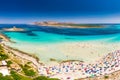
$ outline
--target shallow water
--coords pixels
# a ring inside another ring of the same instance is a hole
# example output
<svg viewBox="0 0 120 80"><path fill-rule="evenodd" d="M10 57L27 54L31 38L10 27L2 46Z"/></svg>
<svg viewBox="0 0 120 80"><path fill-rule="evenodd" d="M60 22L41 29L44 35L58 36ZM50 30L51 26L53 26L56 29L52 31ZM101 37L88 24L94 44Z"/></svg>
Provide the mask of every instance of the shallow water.
<svg viewBox="0 0 120 80"><path fill-rule="evenodd" d="M56 48L57 43L58 44L67 43L72 43L77 42L82 43L80 42L87 43L85 42L98 43L109 43L113 44L120 41L120 25L105 25L108 27L102 28L94 28L78 29L60 28L45 27L41 26L30 25L22 24L12 24L14 25L8 24L3 24L5 25L0 25L0 28L7 27L12 27L13 25L17 27L24 28L27 30L24 32L6 32L2 31L2 33L3 33L9 37L13 41L17 43L5 43L10 46L24 51L33 54L37 55L40 59L41 61L45 62L49 61L50 58L54 58L60 60L72 59L81 60L81 58L73 56L69 56L69 57L65 55L65 54L60 51L60 49ZM80 55L79 53L76 54Z"/></svg>

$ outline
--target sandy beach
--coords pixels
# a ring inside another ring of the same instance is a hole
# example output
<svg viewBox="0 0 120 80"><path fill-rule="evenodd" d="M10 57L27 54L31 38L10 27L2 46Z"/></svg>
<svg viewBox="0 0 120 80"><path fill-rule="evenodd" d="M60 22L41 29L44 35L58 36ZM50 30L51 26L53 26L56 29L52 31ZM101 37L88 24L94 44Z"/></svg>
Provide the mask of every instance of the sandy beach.
<svg viewBox="0 0 120 80"><path fill-rule="evenodd" d="M2 41L3 44L6 44L2 46L9 51L13 52L15 55L27 60L31 61L36 67L40 75L48 76L52 78L58 78L62 80L69 80L68 78L70 77L70 80L78 79L79 78L84 78L92 76L98 76L108 74L110 74L116 71L120 70L119 65L120 57L119 59L120 53L119 49L120 47L120 43L113 43L94 41L95 42L90 41L86 42L69 42L55 43L43 44L39 44L35 45L27 43L21 43L21 44ZM39 61L38 60L31 56L23 53L24 52L26 52L29 54L33 54L39 57ZM53 59L55 59L55 61L50 61L51 57ZM45 65L41 65L39 62L43 63ZM70 60L79 60L77 61L69 61ZM60 63L63 61L67 61L67 62ZM21 52L22 50L23 52ZM111 61L112 59L112 63ZM19 50L16 50L17 49ZM40 53L37 53L38 52Z"/></svg>
<svg viewBox="0 0 120 80"><path fill-rule="evenodd" d="M37 68L40 75L48 76L52 78L58 78L62 80L72 80L80 78L84 78L92 76L98 76L108 74L110 74L116 71L120 70L119 64L120 54L119 48L120 48L119 43L111 43L93 42L65 42L61 43L38 45L23 45L15 46L16 43L11 43L11 44L15 44L11 46L14 47L23 51L28 50L28 53L34 51L39 50L40 53L39 54L40 61L41 63L42 61L44 65L42 65L33 57L26 54L24 54L18 50L18 51L13 48L8 47L4 45L2 46L6 49L12 52L16 55L24 59L31 61L36 67ZM43 62L46 60L45 58L49 58L49 59L52 57L57 60L54 62L55 61ZM59 58L60 59L62 60L60 62L67 60L79 60L77 61L70 61L62 63L57 63ZM10 44L6 43L4 40L3 43L10 46ZM42 55L41 57L40 55L41 53ZM111 61L112 59L112 63ZM84 62L81 62L82 61ZM68 79L69 78L71 79Z"/></svg>
<svg viewBox="0 0 120 80"><path fill-rule="evenodd" d="M68 59L72 58L73 57L76 61L76 59L84 61L90 63L95 61L101 58L107 54L107 53L112 52L119 49L120 48L119 44L104 43L92 42L84 42L86 43L82 42L84 43L80 42L69 42L71 43L67 42L65 43L57 44L52 46L53 48L53 46L57 49L62 53L64 53L64 55L66 55Z"/></svg>
<svg viewBox="0 0 120 80"><path fill-rule="evenodd" d="M50 58L51 58L55 59L59 61L70 60L78 60L83 61L87 63L90 63L100 59L101 58L106 55L110 52L112 52L119 49L120 48L119 43L110 43L94 42L63 42L63 43L47 44L40 44L36 45L36 44L34 45L26 43L22 44L14 44L6 43L6 45L8 45L12 47L23 51L26 52L33 54L39 57L40 60L44 63L51 64Z"/></svg>

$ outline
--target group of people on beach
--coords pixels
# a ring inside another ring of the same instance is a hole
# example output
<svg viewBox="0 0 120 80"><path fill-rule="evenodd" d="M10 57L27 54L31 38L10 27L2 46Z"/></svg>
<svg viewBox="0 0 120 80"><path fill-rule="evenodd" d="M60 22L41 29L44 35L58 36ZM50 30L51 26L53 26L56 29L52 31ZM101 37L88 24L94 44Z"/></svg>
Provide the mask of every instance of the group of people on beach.
<svg viewBox="0 0 120 80"><path fill-rule="evenodd" d="M56 77L61 79L63 78L59 76L62 74L64 74L65 78L69 79L70 77L79 78L91 77L103 75L111 73L116 71L120 69L120 50L116 50L115 52L109 53L101 59L100 60L95 62L96 63L86 64L85 62L77 61L71 61L59 64L60 65L48 66L50 67L43 66L39 68L39 73L46 76L52 77ZM79 77L76 76L78 75Z"/></svg>

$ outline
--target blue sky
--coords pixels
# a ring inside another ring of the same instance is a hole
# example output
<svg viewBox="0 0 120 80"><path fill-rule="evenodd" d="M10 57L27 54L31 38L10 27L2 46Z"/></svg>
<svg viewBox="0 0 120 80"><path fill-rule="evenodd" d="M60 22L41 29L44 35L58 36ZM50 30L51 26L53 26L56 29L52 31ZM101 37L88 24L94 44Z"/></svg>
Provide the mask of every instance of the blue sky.
<svg viewBox="0 0 120 80"><path fill-rule="evenodd" d="M36 21L43 21L48 20L66 22L86 23L120 23L120 0L1 0L0 5L0 23L30 23Z"/></svg>

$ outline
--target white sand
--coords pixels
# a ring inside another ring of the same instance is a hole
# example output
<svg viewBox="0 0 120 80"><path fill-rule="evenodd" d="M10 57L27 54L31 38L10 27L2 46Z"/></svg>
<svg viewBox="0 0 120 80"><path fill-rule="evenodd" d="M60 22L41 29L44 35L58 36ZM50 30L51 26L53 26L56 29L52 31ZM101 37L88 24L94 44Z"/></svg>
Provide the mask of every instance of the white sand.
<svg viewBox="0 0 120 80"><path fill-rule="evenodd" d="M46 63L50 62L49 59L52 58L56 59L57 60L80 60L84 61L88 63L91 62L89 63L96 61L94 60L98 60L110 52L112 52L116 50L119 50L120 48L120 43L109 43L93 42L61 42L63 43L47 44L36 44L38 45L34 44L35 45L31 44L26 44L28 43L20 44L12 44L12 45L7 43L7 45L8 45L21 50L27 52L32 53L36 55L40 58L40 60Z"/></svg>

